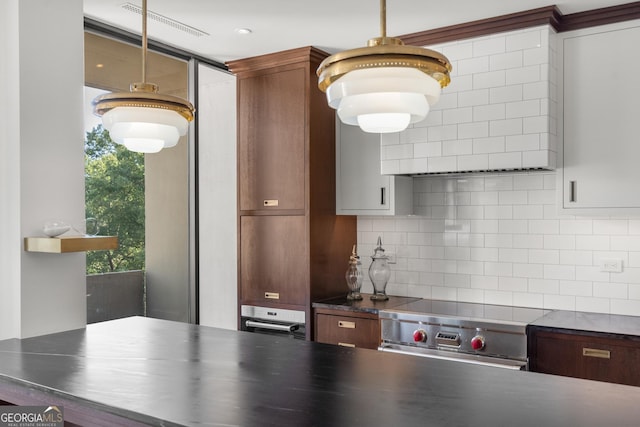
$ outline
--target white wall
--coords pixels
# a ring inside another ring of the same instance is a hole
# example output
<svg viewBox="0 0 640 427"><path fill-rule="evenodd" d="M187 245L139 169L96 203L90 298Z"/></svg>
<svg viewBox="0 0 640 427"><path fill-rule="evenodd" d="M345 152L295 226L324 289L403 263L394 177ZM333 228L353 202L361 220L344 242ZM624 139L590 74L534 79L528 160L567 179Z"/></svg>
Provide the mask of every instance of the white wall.
<svg viewBox="0 0 640 427"><path fill-rule="evenodd" d="M0 338L25 337L83 327L86 322L85 253L57 255L22 252L22 237L40 235L42 224L49 219L60 219L73 223L84 219L84 156L82 119L83 115L83 16L81 0L30 0L3 2L1 7L3 24L0 41L8 54L0 71L3 83L0 110L9 111L3 118L9 119L0 134L2 150L2 191L0 198L2 229L1 250L2 266L0 288L2 295L0 302L3 321L0 325Z"/></svg>
<svg viewBox="0 0 640 427"><path fill-rule="evenodd" d="M20 157L19 94L19 46L17 42L19 34L18 25L18 0L6 0L0 3L0 50L3 56L0 66L0 339L18 336L20 329L20 208L20 191L19 182L20 170L19 161Z"/></svg>
<svg viewBox="0 0 640 427"><path fill-rule="evenodd" d="M237 329L237 253L236 130L236 78L232 75L201 64L198 69L199 108L198 112L199 152L199 210L200 280L200 324L230 329Z"/></svg>
<svg viewBox="0 0 640 427"><path fill-rule="evenodd" d="M523 173L428 177L414 179L415 217L358 217L358 242L364 267L368 268L376 239L381 235L386 252L396 252L397 264L391 264L392 276L388 289L389 294L472 302L633 315L640 315L640 218L622 217L578 217L558 214L556 203L556 172ZM624 269L622 273L600 272L600 263L603 258L622 259ZM363 291L371 289L367 279Z"/></svg>

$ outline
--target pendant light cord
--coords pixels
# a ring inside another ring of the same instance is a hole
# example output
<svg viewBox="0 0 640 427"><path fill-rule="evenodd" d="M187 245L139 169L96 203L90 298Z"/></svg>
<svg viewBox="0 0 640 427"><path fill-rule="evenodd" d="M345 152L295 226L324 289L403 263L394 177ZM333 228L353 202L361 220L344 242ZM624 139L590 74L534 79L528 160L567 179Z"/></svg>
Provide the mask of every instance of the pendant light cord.
<svg viewBox="0 0 640 427"><path fill-rule="evenodd" d="M142 83L146 83L146 70L147 48L147 0L142 0Z"/></svg>
<svg viewBox="0 0 640 427"><path fill-rule="evenodd" d="M380 0L380 28L381 36L382 38L386 38L386 0Z"/></svg>

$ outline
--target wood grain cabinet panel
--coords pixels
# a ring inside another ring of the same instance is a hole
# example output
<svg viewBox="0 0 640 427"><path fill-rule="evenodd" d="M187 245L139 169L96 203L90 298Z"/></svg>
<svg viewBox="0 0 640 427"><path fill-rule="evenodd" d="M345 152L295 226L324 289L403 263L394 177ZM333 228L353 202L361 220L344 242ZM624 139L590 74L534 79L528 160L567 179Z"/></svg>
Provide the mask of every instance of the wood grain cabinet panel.
<svg viewBox="0 0 640 427"><path fill-rule="evenodd" d="M268 209L294 209L303 210L305 206L305 89L305 69L303 65L294 69L243 78L238 80L239 132L238 156L239 166L239 209L246 211Z"/></svg>
<svg viewBox="0 0 640 427"><path fill-rule="evenodd" d="M305 216L242 216L241 221L241 243L240 270L242 287L241 293L244 300L258 305L271 304L281 304L304 305L307 297L305 291L308 287L307 263L299 261L306 259L307 251L304 238L305 232Z"/></svg>
<svg viewBox="0 0 640 427"><path fill-rule="evenodd" d="M316 336L315 340L319 342L330 344L371 349L377 349L380 341L380 327L378 317L358 317L355 312L353 316L338 314L326 314L316 313Z"/></svg>
<svg viewBox="0 0 640 427"><path fill-rule="evenodd" d="M535 328L529 328L529 367L532 371L629 385L640 386L640 342L628 339L623 336L617 336L592 334L564 333Z"/></svg>

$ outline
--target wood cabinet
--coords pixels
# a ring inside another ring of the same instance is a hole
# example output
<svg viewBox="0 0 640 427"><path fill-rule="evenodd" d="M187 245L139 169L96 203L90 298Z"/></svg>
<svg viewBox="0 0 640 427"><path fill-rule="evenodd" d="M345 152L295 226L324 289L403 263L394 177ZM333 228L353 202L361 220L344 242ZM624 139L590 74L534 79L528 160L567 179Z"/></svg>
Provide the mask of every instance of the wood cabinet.
<svg viewBox="0 0 640 427"><path fill-rule="evenodd" d="M377 314L360 312L353 312L337 310L323 309L315 309L315 327L316 329L315 340L319 342L350 347L355 347L371 349L377 349L380 342L380 324Z"/></svg>
<svg viewBox="0 0 640 427"><path fill-rule="evenodd" d="M304 210L305 206L305 89L308 78L305 68L299 66L292 69L271 72L238 79L238 103L240 110L238 126L239 142L238 149L239 175L239 210L246 211L265 209L287 209Z"/></svg>
<svg viewBox="0 0 640 427"><path fill-rule="evenodd" d="M640 170L637 166L637 159L640 155L638 140L640 129L637 113L640 109L640 87L637 83L637 77L640 73L640 52L629 48L629 40L640 40L640 25L635 21L563 33L559 41L561 60L560 86L561 90L560 126L563 143L560 162L561 170L558 176L559 203L563 213L575 215L596 215L633 214L640 213L640 194L637 190L637 184L640 180ZM615 65L605 71L602 66L602 56L605 51L608 58L615 58Z"/></svg>
<svg viewBox="0 0 640 427"><path fill-rule="evenodd" d="M365 133L359 127L343 124L337 118L336 127L336 209L338 214L349 215L408 215L413 213L413 177L404 176L382 175L380 169L380 134Z"/></svg>
<svg viewBox="0 0 640 427"><path fill-rule="evenodd" d="M640 364L640 337L631 337L624 335L583 332L530 326L527 331L528 337L529 369L536 372L631 385L640 386L640 372L637 368Z"/></svg>
<svg viewBox="0 0 640 427"><path fill-rule="evenodd" d="M345 290L344 273L352 246L356 241L356 218L352 216L336 216L335 211L335 113L327 104L325 96L317 87L315 71L320 63L328 54L311 46L229 62L228 67L237 77L238 123L238 281L239 303L267 307L277 307L305 311L307 322L307 340L312 338L313 324L311 301L343 294Z"/></svg>

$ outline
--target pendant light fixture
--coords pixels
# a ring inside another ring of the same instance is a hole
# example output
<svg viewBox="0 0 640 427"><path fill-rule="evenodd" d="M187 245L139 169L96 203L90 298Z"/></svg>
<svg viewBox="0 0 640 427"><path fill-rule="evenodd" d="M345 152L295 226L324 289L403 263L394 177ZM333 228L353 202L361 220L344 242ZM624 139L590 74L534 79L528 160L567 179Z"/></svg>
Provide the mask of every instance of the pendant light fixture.
<svg viewBox="0 0 640 427"><path fill-rule="evenodd" d="M326 95L329 106L337 110L337 114L343 123L351 125L359 125L364 132L379 133L399 132L406 129L409 124L419 122L427 116L431 105L438 101L441 89L450 83L451 64L445 56L432 50L414 46L406 46L400 38L386 37L386 0L380 0L380 20L381 36L368 41L367 47L349 50L335 54L325 59L317 69L318 86Z"/></svg>
<svg viewBox="0 0 640 427"><path fill-rule="evenodd" d="M144 153L155 153L164 148L174 147L178 142L180 137L185 135L188 129L188 123L193 120L195 110L192 104L186 100L174 96L159 94L157 85L146 81L147 37L147 0L142 0L142 82L132 83L130 87L130 92L110 93L96 97L93 101L95 114L102 117L103 125L115 142L126 146L129 150Z"/></svg>

